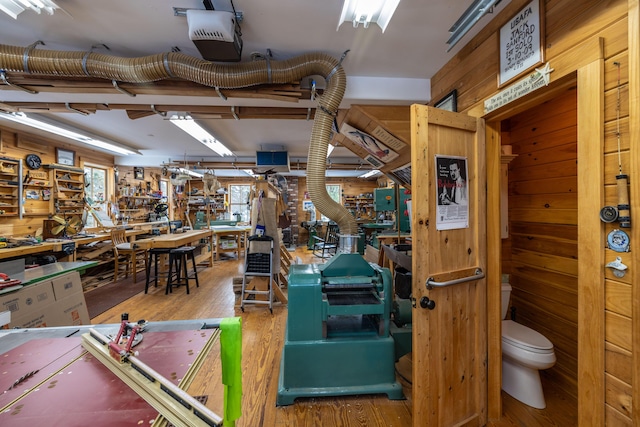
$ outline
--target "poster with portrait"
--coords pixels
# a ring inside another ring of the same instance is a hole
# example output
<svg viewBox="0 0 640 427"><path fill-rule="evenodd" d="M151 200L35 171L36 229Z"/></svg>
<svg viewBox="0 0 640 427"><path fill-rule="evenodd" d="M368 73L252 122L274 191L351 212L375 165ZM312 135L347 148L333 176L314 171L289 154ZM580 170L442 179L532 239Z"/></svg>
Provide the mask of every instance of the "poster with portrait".
<svg viewBox="0 0 640 427"><path fill-rule="evenodd" d="M437 213L436 230L443 230L468 228L469 224L469 206L467 178L468 176L467 161L466 157L435 155L436 187Z"/></svg>
<svg viewBox="0 0 640 427"><path fill-rule="evenodd" d="M346 136L350 140L368 152L372 156L384 163L388 163L397 158L399 154L373 136L344 123L340 129L340 133Z"/></svg>

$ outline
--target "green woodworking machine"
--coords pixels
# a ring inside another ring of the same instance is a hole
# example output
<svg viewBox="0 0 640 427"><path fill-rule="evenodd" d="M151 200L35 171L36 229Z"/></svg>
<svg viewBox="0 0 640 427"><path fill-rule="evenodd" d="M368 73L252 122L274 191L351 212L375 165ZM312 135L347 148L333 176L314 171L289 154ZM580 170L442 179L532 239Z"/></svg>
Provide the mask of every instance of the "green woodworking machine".
<svg viewBox="0 0 640 427"><path fill-rule="evenodd" d="M359 253L339 253L324 264L290 265L288 294L288 318L280 370L277 406L292 404L296 398L364 394L387 394L390 399L404 399L401 385L396 381L395 364L397 358L394 340L390 333L393 288L390 270L367 262Z"/></svg>

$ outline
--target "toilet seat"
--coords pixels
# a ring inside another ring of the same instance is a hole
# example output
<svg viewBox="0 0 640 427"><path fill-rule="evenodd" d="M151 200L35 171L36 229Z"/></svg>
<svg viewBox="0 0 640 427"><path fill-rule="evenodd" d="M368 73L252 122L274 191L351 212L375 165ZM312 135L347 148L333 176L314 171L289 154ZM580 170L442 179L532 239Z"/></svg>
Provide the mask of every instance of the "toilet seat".
<svg viewBox="0 0 640 427"><path fill-rule="evenodd" d="M553 345L545 336L534 330L511 320L502 320L502 340L505 342L510 344L515 347L534 353L548 353L553 352Z"/></svg>

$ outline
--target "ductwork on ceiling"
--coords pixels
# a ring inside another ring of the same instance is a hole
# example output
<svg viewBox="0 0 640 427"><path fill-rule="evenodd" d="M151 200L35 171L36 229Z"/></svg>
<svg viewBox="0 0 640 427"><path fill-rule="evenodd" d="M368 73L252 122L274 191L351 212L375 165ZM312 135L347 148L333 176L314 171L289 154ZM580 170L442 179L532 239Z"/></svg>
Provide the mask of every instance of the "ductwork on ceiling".
<svg viewBox="0 0 640 427"><path fill-rule="evenodd" d="M217 64L176 52L169 52L137 58L124 58L92 52L62 51L37 49L33 46L25 47L0 45L0 69L10 72L72 77L91 77L131 83L147 83L172 78L178 78L221 89L241 88L262 84L282 84L300 80L309 76L318 75L325 78L327 85L323 95L316 97L318 102L309 145L307 171L307 187L311 199L319 212L338 223L342 236L356 236L358 232L356 220L343 206L331 199L326 190L325 172L327 151L332 132L332 125L346 88L346 75L339 60L323 53L310 53L283 61L270 60L233 64Z"/></svg>

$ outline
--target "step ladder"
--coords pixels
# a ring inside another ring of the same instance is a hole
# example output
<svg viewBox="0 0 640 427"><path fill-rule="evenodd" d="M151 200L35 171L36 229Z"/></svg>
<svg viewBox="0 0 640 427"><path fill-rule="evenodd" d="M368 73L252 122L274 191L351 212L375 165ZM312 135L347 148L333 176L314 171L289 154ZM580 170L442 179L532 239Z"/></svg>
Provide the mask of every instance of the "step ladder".
<svg viewBox="0 0 640 427"><path fill-rule="evenodd" d="M241 310L244 311L244 304L257 304L268 305L272 314L273 312L273 292L274 280L272 270L272 263L274 247L273 237L267 236L260 236L254 235L247 238L245 258L245 266L242 283L241 304ZM267 289L256 289L255 284L253 289L248 289L247 285L249 285L253 277L267 277ZM257 297L261 295L266 296L266 299L261 299Z"/></svg>

